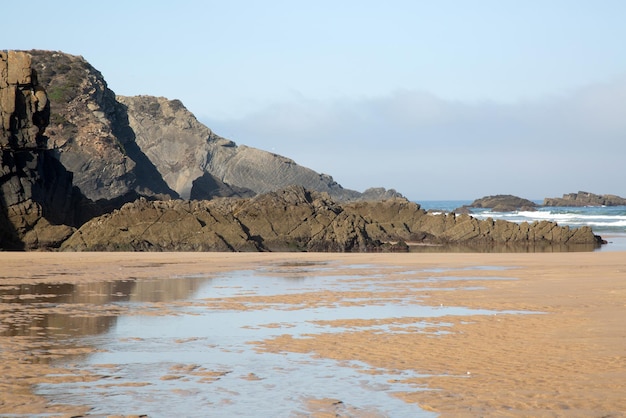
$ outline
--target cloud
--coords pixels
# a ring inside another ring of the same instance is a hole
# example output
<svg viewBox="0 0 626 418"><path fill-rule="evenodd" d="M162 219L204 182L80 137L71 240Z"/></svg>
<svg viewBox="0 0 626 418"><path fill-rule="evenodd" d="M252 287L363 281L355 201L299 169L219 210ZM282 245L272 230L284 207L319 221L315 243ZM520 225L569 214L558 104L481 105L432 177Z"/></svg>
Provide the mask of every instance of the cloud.
<svg viewBox="0 0 626 418"><path fill-rule="evenodd" d="M626 76L613 82L596 85L558 96L507 104L494 102L456 102L441 99L426 92L404 90L382 97L368 97L325 102L301 97L292 101L274 104L240 119L222 120L202 119L214 131L235 141L290 157L300 164L331 175L345 187L361 190L373 186L393 187L412 199L471 199L489 194L510 193L530 198L551 197L578 190L626 195L622 161L626 153L626 118L622 115L626 104Z"/></svg>

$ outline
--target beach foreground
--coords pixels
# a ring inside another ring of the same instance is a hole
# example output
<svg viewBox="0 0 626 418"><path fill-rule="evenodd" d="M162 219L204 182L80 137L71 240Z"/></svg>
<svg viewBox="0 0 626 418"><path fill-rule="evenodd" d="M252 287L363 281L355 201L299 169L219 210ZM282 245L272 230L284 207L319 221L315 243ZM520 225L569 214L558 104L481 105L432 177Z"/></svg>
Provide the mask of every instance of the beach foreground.
<svg viewBox="0 0 626 418"><path fill-rule="evenodd" d="M404 380L417 389L394 392L396 398L444 416L548 416L587 417L626 416L626 254L622 252L599 252L595 253L437 254L219 253L0 253L0 288L39 284L116 282L131 279L138 281L155 277L190 276L274 266L290 267L332 262L333 274L343 270L366 269L377 275L400 271L411 272L384 297L415 296L423 306L454 306L502 311L521 311L517 314L446 316L429 319L430 327L446 332L392 331L410 318L379 320L357 318L318 321L329 327L342 327L343 332L318 333L301 337L283 335L251 342L259 352L304 353L327 359L362 362L378 370L411 371ZM96 351L96 347L70 347L42 350L34 329L33 336L0 334L0 414L42 414L73 415L90 413L87 406L56 404L32 391L33 385L66 381L96 381L101 378L70 367L57 367L48 359L89 354ZM249 304L277 303L294 305L349 304L356 295L320 290L314 293L278 296L264 301L262 297L229 299L230 309L248 309ZM350 415L350 405L343 404L341 392L332 399L311 397L307 403L308 416L324 417ZM0 325L19 322L19 315L28 315L27 311L16 313L11 303L0 303ZM446 276L462 268L463 286L452 277L436 288L416 278ZM389 332L375 332L363 325L373 323L389 327ZM123 315L129 312L107 305L107 316ZM161 306L166 313L169 304L166 300Z"/></svg>

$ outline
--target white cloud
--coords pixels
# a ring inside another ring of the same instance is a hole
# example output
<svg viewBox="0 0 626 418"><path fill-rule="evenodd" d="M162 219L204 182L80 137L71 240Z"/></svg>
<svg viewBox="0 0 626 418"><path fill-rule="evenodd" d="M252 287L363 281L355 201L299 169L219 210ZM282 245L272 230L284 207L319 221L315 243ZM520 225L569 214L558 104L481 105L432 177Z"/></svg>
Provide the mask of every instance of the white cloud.
<svg viewBox="0 0 626 418"><path fill-rule="evenodd" d="M487 194L510 193L529 198L551 197L580 190L626 195L622 162L626 154L626 118L622 115L626 104L626 76L613 82L588 87L564 96L507 104L488 102L469 103L446 101L424 92L402 90L388 96L326 102L302 99L272 105L238 120L203 120L216 132L237 142L285 155L314 170L330 174L345 187L361 190L371 186L394 187L411 199L477 198Z"/></svg>

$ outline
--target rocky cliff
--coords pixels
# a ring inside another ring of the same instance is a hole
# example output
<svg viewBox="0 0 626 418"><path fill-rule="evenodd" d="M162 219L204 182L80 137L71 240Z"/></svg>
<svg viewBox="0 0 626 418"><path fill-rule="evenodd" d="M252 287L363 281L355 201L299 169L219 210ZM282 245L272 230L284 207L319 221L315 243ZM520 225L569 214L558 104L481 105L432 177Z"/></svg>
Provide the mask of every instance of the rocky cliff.
<svg viewBox="0 0 626 418"><path fill-rule="evenodd" d="M119 104L100 73L81 57L58 52L33 50L28 52L32 55L33 66L39 76L40 83L48 93L50 105L50 124L46 132L49 138L48 147L53 150L58 160L70 171L74 173L74 183L86 197L94 201L100 201L104 206L115 207L125 202L134 200L139 196L149 196L157 198L179 197L176 193L168 187L155 167L136 144L133 131L129 126L129 118L124 107Z"/></svg>
<svg viewBox="0 0 626 418"><path fill-rule="evenodd" d="M135 134L135 141L155 165L169 186L173 189L184 199L209 199L215 196L212 189L223 190L216 195L227 196L249 196L275 190L295 184L317 191L327 192L336 199L347 200L360 198L361 193L343 188L328 175L319 174L312 170L297 164L292 160L266 151L238 144L217 135L197 120L194 115L187 110L180 101L148 96L125 97L117 96L118 101L126 107L129 118L129 123ZM208 188L207 184L216 184Z"/></svg>
<svg viewBox="0 0 626 418"><path fill-rule="evenodd" d="M323 191L340 200L368 198L367 194L345 189L330 177L299 165L287 158L261 150L237 144L214 133L195 118L180 101L148 96L126 97L115 95L108 87L102 75L81 57L58 52L30 50L42 84L48 92L50 103L49 147L54 149L58 159L68 170L74 173L74 183L84 195L110 209L141 196L157 199L177 198L190 199L208 199L221 196L244 197L279 189L295 183L313 190Z"/></svg>
<svg viewBox="0 0 626 418"><path fill-rule="evenodd" d="M71 225L78 224L75 208L82 202L82 197L72 185L72 175L53 156L47 147L44 131L49 122L50 106L45 90L39 85L36 73L32 71L30 54L13 51L0 52L0 249L27 249L56 247L74 231Z"/></svg>
<svg viewBox="0 0 626 418"><path fill-rule="evenodd" d="M568 206L572 207L591 206L619 206L626 205L626 199L615 195L599 195L590 193L588 192L580 191L577 193L564 194L562 198L545 198L543 204L545 206Z"/></svg>
<svg viewBox="0 0 626 418"><path fill-rule="evenodd" d="M548 222L521 224L489 220L479 221L467 215L430 215L392 190L370 189L363 193L345 190L330 177L305 168L284 157L234 143L216 135L195 120L180 102L150 97L116 99L98 72L80 57L34 50L31 55L19 51L0 52L0 249L40 249L61 248L65 250L208 251L407 251L409 244L436 245L510 245L523 248L533 246L597 246L600 240L586 227L574 230ZM47 94L32 67L38 68L49 90ZM190 199L215 198L211 200L180 200L188 194Z"/></svg>
<svg viewBox="0 0 626 418"><path fill-rule="evenodd" d="M436 245L465 244L466 248L498 245L513 248L554 248L555 244L560 250L576 248L593 248L599 244L599 238L593 234L590 228L570 229L551 222L541 222L517 224L504 221L479 220L467 215L442 214L438 215L428 214L416 204L402 198L380 201L337 203L328 194L307 190L300 186L292 186L285 189L245 199L224 198L207 201L181 201L153 202L142 200L124 205L121 209L88 222L63 244L63 250L82 251L102 250L107 251L321 251L408 251L409 244Z"/></svg>

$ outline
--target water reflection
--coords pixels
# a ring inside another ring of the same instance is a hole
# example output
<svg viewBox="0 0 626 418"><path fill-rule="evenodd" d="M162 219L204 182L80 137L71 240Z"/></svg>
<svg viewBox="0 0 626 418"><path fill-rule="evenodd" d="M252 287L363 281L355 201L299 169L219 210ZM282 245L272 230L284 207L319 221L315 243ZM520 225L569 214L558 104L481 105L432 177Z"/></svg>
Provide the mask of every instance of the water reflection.
<svg viewBox="0 0 626 418"><path fill-rule="evenodd" d="M449 290L451 281L485 279L481 277L461 277L463 270L398 271L392 267L351 266L340 275L331 264L268 264L255 270L232 272L216 276L177 277L95 283L0 286L0 337L30 337L38 343L30 345L30 362L49 362L97 377L92 381L57 382L37 385L37 392L55 402L90 405L94 414L119 414L138 413L162 416L174 412L187 416L306 416L303 406L308 398L332 398L340 394L342 401L369 416L433 416L392 396L393 392L421 390L397 382L414 375L413 371L375 370L365 364L332 361L301 354L258 352L253 342L284 335L299 338L321 333L363 330L379 333L419 333L436 334L446 332L450 324L433 318L458 315L490 315L496 312L455 307L428 307L420 304L420 293L443 288ZM88 354L59 357L50 354L71 347L93 347ZM346 325L338 325L337 320L347 320ZM406 288L407 282L416 286Z"/></svg>
<svg viewBox="0 0 626 418"><path fill-rule="evenodd" d="M107 282L68 284L29 284L0 286L0 336L26 336L50 339L84 336L107 332L115 323L119 314L128 311L123 303L167 302L189 297L203 283L209 280L209 276L184 279L172 278L136 281L132 279Z"/></svg>

